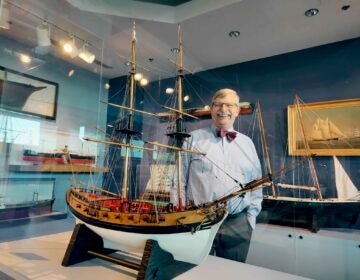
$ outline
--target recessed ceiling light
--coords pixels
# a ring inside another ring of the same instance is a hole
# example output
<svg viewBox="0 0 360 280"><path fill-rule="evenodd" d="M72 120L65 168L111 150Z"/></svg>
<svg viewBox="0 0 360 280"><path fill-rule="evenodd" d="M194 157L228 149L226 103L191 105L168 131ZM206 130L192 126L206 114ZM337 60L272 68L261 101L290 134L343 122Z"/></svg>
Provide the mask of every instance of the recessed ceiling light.
<svg viewBox="0 0 360 280"><path fill-rule="evenodd" d="M179 50L178 48L172 48L171 51L171 53L176 54L180 51Z"/></svg>
<svg viewBox="0 0 360 280"><path fill-rule="evenodd" d="M317 15L319 12L320 11L316 8L312 8L308 10L304 13L306 15L304 16L311 17Z"/></svg>
<svg viewBox="0 0 360 280"><path fill-rule="evenodd" d="M70 77L74 75L75 71L76 70L72 69L68 72L68 76Z"/></svg>
<svg viewBox="0 0 360 280"><path fill-rule="evenodd" d="M340 8L345 11L349 9L350 7L350 5L345 5Z"/></svg>
<svg viewBox="0 0 360 280"><path fill-rule="evenodd" d="M241 36L240 35L240 31L234 30L232 32L231 30L228 34L229 37L234 38Z"/></svg>

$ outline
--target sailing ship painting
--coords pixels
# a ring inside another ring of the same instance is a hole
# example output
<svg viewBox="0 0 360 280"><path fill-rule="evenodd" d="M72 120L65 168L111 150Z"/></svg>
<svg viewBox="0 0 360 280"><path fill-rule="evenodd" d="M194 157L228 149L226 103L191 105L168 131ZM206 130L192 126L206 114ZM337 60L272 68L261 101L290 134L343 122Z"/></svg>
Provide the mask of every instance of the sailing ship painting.
<svg viewBox="0 0 360 280"><path fill-rule="evenodd" d="M355 97L354 99L349 99L309 103L311 104L302 104L302 111L303 119L302 119L307 140L311 153L318 155L360 155L360 140L359 133L360 99ZM288 109L289 137L289 153L292 155L305 155L305 144L299 128L299 122L296 115L296 110L294 104Z"/></svg>
<svg viewBox="0 0 360 280"><path fill-rule="evenodd" d="M32 93L47 88L43 86L38 87L26 84L11 81L0 79L0 103L2 107L9 109L14 109L21 110Z"/></svg>
<svg viewBox="0 0 360 280"><path fill-rule="evenodd" d="M136 72L136 37L134 24L131 42L131 53L127 91L124 95L127 102L119 106L109 103L109 105L117 107L126 117L126 121L118 121L111 133L103 132L109 140L92 139L86 138L85 140L101 143L109 147L109 155L104 158L110 170L97 186L94 182L82 182L73 177L73 185L67 190L66 199L70 210L76 218L76 222L83 224L102 238L106 248L142 254L147 240L156 240L162 249L172 254L175 260L195 264L201 263L208 254L218 229L227 216L227 201L249 191L262 187L262 183L269 181L268 175L243 185L234 182L235 187L234 192L201 205L192 205L182 199L182 192L181 171L183 153L194 153L200 156L206 156L205 151L194 151L182 149L182 145L185 139L190 136L186 131L183 124L183 116L194 117L183 110L182 101L182 81L183 77L182 44L180 26L178 33L178 49L176 85L177 101L177 108L168 108L170 112L175 114L175 118L171 118L172 123L168 134L170 145L152 141L144 141L144 145L135 145L134 141L141 133L134 130L134 113L159 118L157 114L142 111L134 108L134 102L136 91L134 76ZM151 172L152 177L147 185L147 191L134 197L132 190L145 188L131 184L131 154L133 149L141 149L145 152L165 153L168 160L161 166L154 167ZM168 189L170 183L177 188L178 197L176 202L169 200ZM121 175L111 173L120 169L124 170ZM121 168L115 160L121 158Z"/></svg>
<svg viewBox="0 0 360 280"><path fill-rule="evenodd" d="M305 158L308 163L313 186L290 183L272 182L266 185L270 188L269 194L265 194L262 205L263 209L259 217L259 221L274 224L309 228L311 231L316 232L323 228L347 228L355 225L359 216L360 210L360 192L351 180L345 170L336 156L333 156L334 171L337 194L337 197L331 198L324 198L322 194L312 156L309 150L309 145L302 122L302 116L298 97L296 97L296 108L304 141L303 141L307 154ZM315 141L325 141L344 136L329 120L322 120L318 118L314 126L313 132L309 138ZM268 147L263 147L267 158L266 163L267 172L271 174L271 170L269 156L266 152ZM295 175L295 177L300 177L305 175ZM266 138L262 142L266 144ZM261 120L261 110L259 114ZM264 130L263 126L259 126Z"/></svg>
<svg viewBox="0 0 360 280"><path fill-rule="evenodd" d="M338 140L341 138L346 138L346 135L332 122L327 118L324 120L320 118L317 118L316 122L313 124L311 134L309 138L309 142L312 141L321 141Z"/></svg>

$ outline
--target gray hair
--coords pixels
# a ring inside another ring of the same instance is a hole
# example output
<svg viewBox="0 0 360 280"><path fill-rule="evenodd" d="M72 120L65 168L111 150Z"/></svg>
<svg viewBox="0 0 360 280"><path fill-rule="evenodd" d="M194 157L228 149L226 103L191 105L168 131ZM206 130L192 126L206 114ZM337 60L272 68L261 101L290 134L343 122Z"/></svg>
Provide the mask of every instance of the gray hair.
<svg viewBox="0 0 360 280"><path fill-rule="evenodd" d="M240 96L238 95L236 91L228 88L224 88L215 92L212 98L212 102L213 102L218 98L222 98L227 96L228 95L235 95L237 98L237 105L239 105L240 100Z"/></svg>

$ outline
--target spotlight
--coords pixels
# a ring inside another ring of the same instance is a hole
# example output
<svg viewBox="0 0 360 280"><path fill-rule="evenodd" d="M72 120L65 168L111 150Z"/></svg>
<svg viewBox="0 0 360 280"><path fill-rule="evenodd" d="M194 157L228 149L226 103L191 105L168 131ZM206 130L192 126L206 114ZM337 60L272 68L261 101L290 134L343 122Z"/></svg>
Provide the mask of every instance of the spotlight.
<svg viewBox="0 0 360 280"><path fill-rule="evenodd" d="M171 94L175 91L174 90L173 88L166 88L166 91L165 89L166 94Z"/></svg>
<svg viewBox="0 0 360 280"><path fill-rule="evenodd" d="M29 64L31 61L31 57L29 55L25 54L20 54L19 58L21 62L25 64Z"/></svg>
<svg viewBox="0 0 360 280"><path fill-rule="evenodd" d="M72 69L68 72L68 77L72 77L74 75L75 71L76 70Z"/></svg>
<svg viewBox="0 0 360 280"><path fill-rule="evenodd" d="M10 29L10 13L8 5L5 4L3 0L1 0L0 7L0 28L5 29Z"/></svg>
<svg viewBox="0 0 360 280"><path fill-rule="evenodd" d="M82 59L89 64L93 63L95 59L95 55L86 49L87 44L84 44L78 56Z"/></svg>
<svg viewBox="0 0 360 280"><path fill-rule="evenodd" d="M143 74L141 73L137 73L134 75L134 79L137 81L139 81L143 78Z"/></svg>
<svg viewBox="0 0 360 280"><path fill-rule="evenodd" d="M46 21L44 21L38 25L36 29L37 41L37 45L40 47L44 47L51 46L50 33L49 27Z"/></svg>
<svg viewBox="0 0 360 280"><path fill-rule="evenodd" d="M140 83L141 86L145 86L148 85L149 82L148 79L144 78L142 78L139 83Z"/></svg>
<svg viewBox="0 0 360 280"><path fill-rule="evenodd" d="M63 45L63 49L65 53L69 54L71 58L73 58L77 56L79 52L79 51L76 46L75 41L75 40L71 35L70 40L69 40Z"/></svg>
<svg viewBox="0 0 360 280"><path fill-rule="evenodd" d="M148 84L148 80L146 78L142 78L140 81L140 85L142 86L146 86Z"/></svg>

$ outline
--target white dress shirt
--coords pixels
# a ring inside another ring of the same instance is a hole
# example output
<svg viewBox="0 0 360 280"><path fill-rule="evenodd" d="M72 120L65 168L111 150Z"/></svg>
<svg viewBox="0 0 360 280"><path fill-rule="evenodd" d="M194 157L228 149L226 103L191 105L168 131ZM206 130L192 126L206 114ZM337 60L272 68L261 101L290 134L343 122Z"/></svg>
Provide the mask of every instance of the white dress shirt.
<svg viewBox="0 0 360 280"><path fill-rule="evenodd" d="M193 200L196 205L215 200L228 194L239 188L239 182L243 185L257 178L261 177L261 168L258 156L253 143L250 138L238 132L236 137L232 142L228 141L226 137L221 138L216 136L216 127L213 126L200 129L191 132L191 137L186 139L183 146L187 149L201 152L207 154L205 156L189 153L184 154L183 159L183 169L182 184L186 192L187 199ZM228 204L229 215L240 213L245 210L247 214L248 220L253 229L255 227L256 217L261 210L261 204L263 196L261 189L255 191L249 192L242 198L237 197L230 200ZM233 129L228 130L233 132Z"/></svg>

